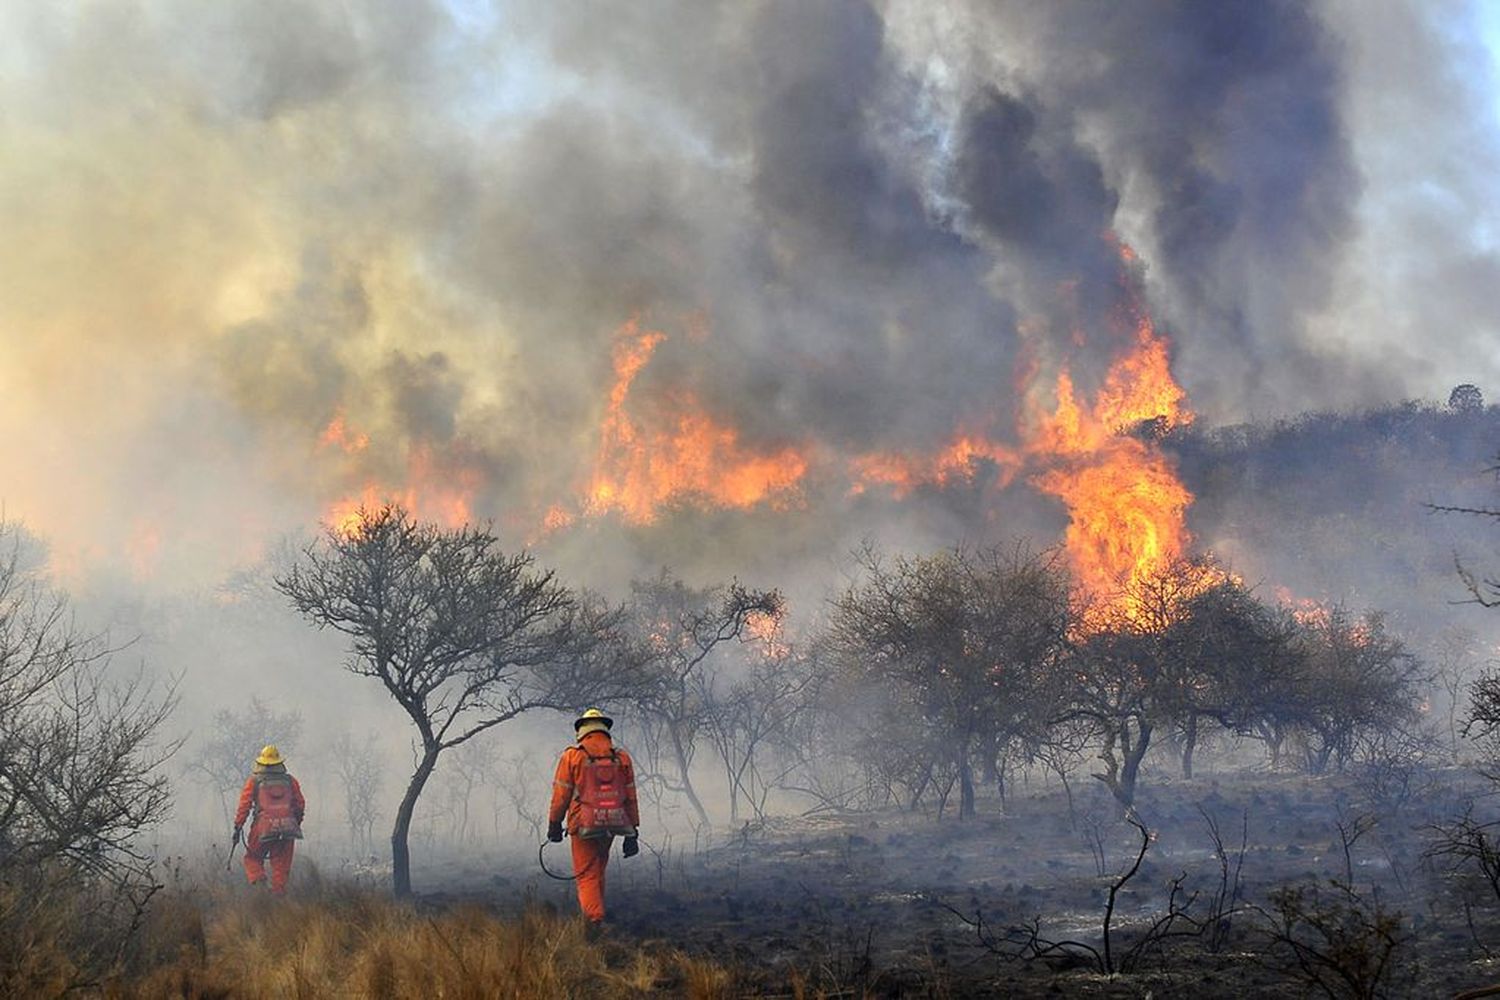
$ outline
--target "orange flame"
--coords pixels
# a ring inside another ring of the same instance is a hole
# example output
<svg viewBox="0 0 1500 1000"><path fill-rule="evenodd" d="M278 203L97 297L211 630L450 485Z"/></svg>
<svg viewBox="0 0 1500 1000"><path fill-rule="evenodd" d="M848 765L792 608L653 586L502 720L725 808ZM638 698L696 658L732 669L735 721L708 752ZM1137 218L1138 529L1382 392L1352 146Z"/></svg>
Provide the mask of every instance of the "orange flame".
<svg viewBox="0 0 1500 1000"><path fill-rule="evenodd" d="M446 528L455 528L473 521L472 503L479 484L479 474L454 455L438 455L430 445L418 443L408 447L405 473L400 486L390 486L375 478L367 478L360 488L328 505L321 520L335 533L346 538L358 535L365 513L389 504L400 506L419 519L434 522ZM367 434L350 430L340 411L318 438L320 448L337 447L348 455L356 455L368 449L371 440Z"/></svg>
<svg viewBox="0 0 1500 1000"><path fill-rule="evenodd" d="M654 521L663 505L676 501L694 501L722 507L747 508L764 502L786 504L809 468L807 457L795 446L764 452L741 443L737 429L714 421L689 391L675 391L666 396L663 415L651 423L633 414L628 407L632 383L667 336L661 332L642 331L634 319L617 332L613 359L615 378L601 425L599 450L585 496L584 511L592 516L616 511L628 522L642 524ZM552 517L556 523L567 523L562 517Z"/></svg>
<svg viewBox="0 0 1500 1000"><path fill-rule="evenodd" d="M1373 636L1367 621L1351 616L1345 611L1326 601L1307 597L1299 597L1288 587L1279 585L1273 589L1279 603L1288 610L1294 620L1304 627L1317 631L1330 631L1337 625L1341 626L1345 634L1355 646L1366 646L1372 641Z"/></svg>
<svg viewBox="0 0 1500 1000"><path fill-rule="evenodd" d="M323 523L340 536L350 538L359 533L365 514L388 504L402 507L417 519L436 523L445 528L456 528L472 522L471 508L472 488L419 481L398 489L390 489L373 482L366 484L358 493L344 497L329 505L322 519Z"/></svg>
<svg viewBox="0 0 1500 1000"><path fill-rule="evenodd" d="M1057 374L1052 412L1033 412L1022 428L1022 443L1018 449L999 442L983 432L961 431L939 452L926 456L876 452L851 460L852 495L878 484L900 499L922 484L944 485L973 475L978 461L987 459L1000 467L1003 485L1023 467L1034 469L1030 482L1065 502L1070 516L1064 545L1081 590L1100 602L1100 614L1123 614L1128 621L1140 621L1140 609L1131 605L1143 584L1179 561L1191 544L1184 517L1194 497L1178 478L1174 466L1149 437L1192 422L1193 415L1185 406L1185 394L1170 372L1169 344L1136 301L1129 274L1121 276L1128 302L1119 319L1124 342L1091 401L1081 400L1067 366ZM1023 355L1023 368L1017 373L1022 392L1040 373L1034 359ZM1126 267L1135 259L1134 251L1112 238ZM1206 569L1197 589L1209 586L1223 577ZM1087 344L1081 330L1076 332L1074 346Z"/></svg>
<svg viewBox="0 0 1500 1000"><path fill-rule="evenodd" d="M1178 478L1171 460L1139 432L1144 424L1159 432L1190 423L1194 416L1185 408L1185 393L1172 376L1167 341L1155 329L1149 317L1132 302L1129 345L1112 363L1091 405L1079 402L1070 373L1065 367L1056 378L1056 410L1035 420L1024 448L1033 459L1049 465L1030 480L1043 491L1059 497L1070 511L1064 546L1081 588L1129 620L1139 620L1142 609L1131 605L1141 585L1181 559L1192 541L1184 517L1194 497ZM1122 245L1121 253L1128 264L1134 253ZM1211 574L1200 584L1207 587L1218 578Z"/></svg>
<svg viewBox="0 0 1500 1000"><path fill-rule="evenodd" d="M1133 250L1108 235L1121 257L1125 304L1113 324L1122 343L1092 399L1081 399L1068 366L1057 373L1054 408L1023 419L1019 446L1003 443L981 423L959 428L945 447L930 455L878 450L845 460L851 496L879 485L899 500L923 484L942 486L973 477L983 461L997 466L1002 486L1023 469L1032 469L1031 483L1064 501L1070 516L1064 544L1081 588L1113 613L1139 620L1131 593L1184 557L1191 544L1185 513L1194 499L1152 436L1192 422L1183 390L1171 375L1169 345L1137 300ZM797 445L769 451L742 444L736 428L717 422L688 390L675 389L648 401L653 407L645 416L631 408L632 386L667 336L630 321L617 332L613 355L614 379L600 426L598 451L583 495L582 514L615 513L633 524L654 522L664 504L687 500L722 507L746 508L763 503L790 503L809 468L809 452ZM1023 390L1040 375L1039 358L1024 352L1016 375ZM542 518L545 530L573 524L575 514L555 506ZM1205 570L1200 589L1220 580L1223 574ZM1072 340L1076 348L1088 345L1081 328Z"/></svg>
<svg viewBox="0 0 1500 1000"><path fill-rule="evenodd" d="M973 477L980 461L988 461L1001 468L1002 482L1007 482L1021 463L1021 454L1012 447L993 440L980 432L960 432L940 451L932 455L914 455L891 452L875 452L855 457L849 463L852 480L849 493L857 496L873 485L884 486L896 500L904 498L921 485L929 484L943 486Z"/></svg>
<svg viewBox="0 0 1500 1000"><path fill-rule="evenodd" d="M338 410L318 438L321 447L336 447L351 454L363 451L368 447L369 439L368 434L351 432L346 425L344 411Z"/></svg>
<svg viewBox="0 0 1500 1000"><path fill-rule="evenodd" d="M773 659L789 655L792 649L785 632L783 619L779 616L756 612L747 617L745 621L746 642L753 644L766 659Z"/></svg>
<svg viewBox="0 0 1500 1000"><path fill-rule="evenodd" d="M555 504L547 510L543 518L542 526L544 531L551 532L571 526L574 522L575 516L561 505Z"/></svg>

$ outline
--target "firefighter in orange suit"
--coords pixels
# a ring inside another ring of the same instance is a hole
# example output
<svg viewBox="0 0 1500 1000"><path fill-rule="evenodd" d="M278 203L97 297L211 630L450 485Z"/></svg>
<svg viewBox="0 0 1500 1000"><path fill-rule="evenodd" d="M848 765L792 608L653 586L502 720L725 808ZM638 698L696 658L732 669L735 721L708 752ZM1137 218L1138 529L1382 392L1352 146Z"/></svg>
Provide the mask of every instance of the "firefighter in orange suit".
<svg viewBox="0 0 1500 1000"><path fill-rule="evenodd" d="M623 836L622 854L627 858L638 854L639 813L632 761L627 752L613 745L610 731L614 722L597 708L587 709L574 723L577 745L564 750L557 766L549 814L548 840L561 843L566 817L580 908L585 918L596 925L604 920L605 873L614 836Z"/></svg>
<svg viewBox="0 0 1500 1000"><path fill-rule="evenodd" d="M292 863L295 841L302 838L301 824L305 811L305 800L297 780L287 772L283 757L275 745L267 745L261 751L240 796L233 833L236 843L240 839L247 818L251 820L249 835L245 840L244 869L250 885L260 884L266 878L266 862L269 861L271 891L278 895L284 894Z"/></svg>

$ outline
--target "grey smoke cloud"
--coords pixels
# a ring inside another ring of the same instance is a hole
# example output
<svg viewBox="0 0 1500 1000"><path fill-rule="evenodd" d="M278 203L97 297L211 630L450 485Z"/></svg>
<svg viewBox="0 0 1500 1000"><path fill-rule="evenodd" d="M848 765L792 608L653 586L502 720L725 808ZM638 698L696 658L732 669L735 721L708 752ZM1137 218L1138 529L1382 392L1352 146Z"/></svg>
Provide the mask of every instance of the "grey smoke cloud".
<svg viewBox="0 0 1500 1000"><path fill-rule="evenodd" d="M106 557L141 518L172 526L160 543L160 570L212 578L245 555L239 543L215 552L212 527L227 518L264 533L317 518L331 498L407 474L415 449L439 472L465 469L475 482L474 511L523 531L547 506L574 498L591 465L609 385L614 332L632 317L669 334L633 388L643 406L688 392L750 448L804 447L824 464L807 482L807 533L861 531L889 516L866 497L853 507L832 469L862 452L934 450L965 424L1014 434L1016 368L1033 356L1097 374L1115 349L1106 329L1124 294L1111 231L1140 251L1147 301L1175 341L1181 380L1210 422L1431 392L1455 370L1480 383L1497 361L1482 348L1493 252L1465 232L1493 156L1492 132L1475 126L1481 94L1451 63L1480 55L1450 28L1462 8L1390 3L1386 20L1362 18L1352 3L813 3L507 4L240 2L204 5L162 0L70 10L15 3L0 9L0 212L9 222L0 246L0 462L22 480L5 488L10 510L55 540L74 537L79 561ZM1429 301L1465 363L1410 364L1423 313L1413 301ZM318 437L337 415L370 439L364 451L334 454ZM951 536L967 500L924 497L932 532ZM1387 285L1369 273L1376 241L1400 244ZM1397 49L1409 55L1396 79L1378 69ZM160 473L190 455L207 473ZM1420 150L1403 150L1403 129L1425 137ZM1416 198L1425 183L1449 198ZM1454 154L1477 142L1473 164Z"/></svg>

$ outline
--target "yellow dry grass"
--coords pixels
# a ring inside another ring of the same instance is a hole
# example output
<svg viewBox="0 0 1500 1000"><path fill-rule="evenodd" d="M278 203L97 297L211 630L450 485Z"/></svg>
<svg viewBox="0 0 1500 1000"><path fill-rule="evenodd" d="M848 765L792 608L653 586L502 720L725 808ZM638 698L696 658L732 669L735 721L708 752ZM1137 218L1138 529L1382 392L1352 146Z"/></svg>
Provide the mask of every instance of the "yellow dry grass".
<svg viewBox="0 0 1500 1000"><path fill-rule="evenodd" d="M101 992L110 997L259 998L502 998L617 997L659 993L705 999L732 996L734 977L726 969L672 950L591 937L582 921L530 907L520 918L504 919L473 905L431 914L375 894L336 891L313 899L236 898L199 899L179 894L158 900L134 954L133 969L119 973Z"/></svg>

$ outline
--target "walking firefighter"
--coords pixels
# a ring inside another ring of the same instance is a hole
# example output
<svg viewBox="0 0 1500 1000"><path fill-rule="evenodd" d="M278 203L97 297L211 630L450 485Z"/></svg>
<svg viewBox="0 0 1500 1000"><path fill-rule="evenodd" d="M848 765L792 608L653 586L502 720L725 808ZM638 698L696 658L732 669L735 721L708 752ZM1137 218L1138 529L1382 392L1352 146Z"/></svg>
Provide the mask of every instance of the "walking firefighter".
<svg viewBox="0 0 1500 1000"><path fill-rule="evenodd" d="M614 746L610 733L614 721L597 708L589 708L574 723L576 745L564 750L557 766L549 814L548 840L562 842L566 818L580 909L587 920L598 925L605 917L605 875L614 836L622 836L622 854L628 858L638 854L639 813L632 760L627 752Z"/></svg>
<svg viewBox="0 0 1500 1000"><path fill-rule="evenodd" d="M234 842L239 841L248 817L250 825L242 864L250 885L260 884L266 877L266 863L269 862L271 891L277 895L284 894L292 864L295 842L303 837L301 825L305 811L305 800L297 780L287 772L284 759L275 745L267 745L261 751L240 795L233 831Z"/></svg>

